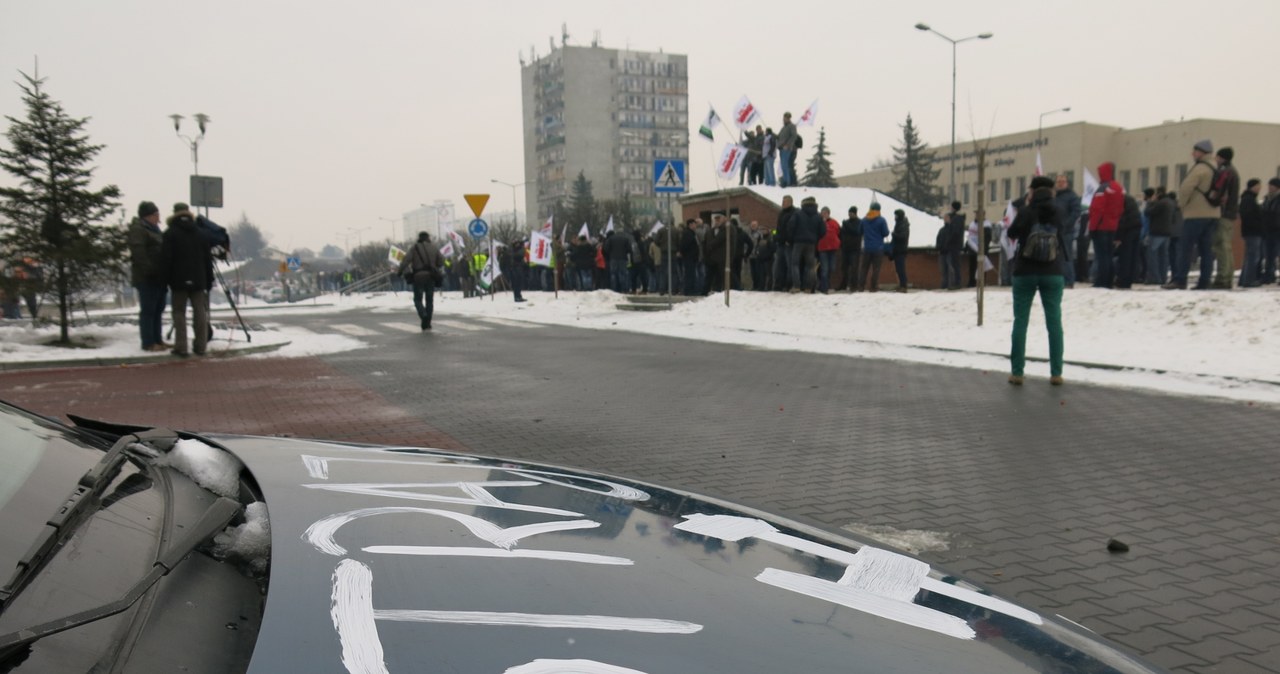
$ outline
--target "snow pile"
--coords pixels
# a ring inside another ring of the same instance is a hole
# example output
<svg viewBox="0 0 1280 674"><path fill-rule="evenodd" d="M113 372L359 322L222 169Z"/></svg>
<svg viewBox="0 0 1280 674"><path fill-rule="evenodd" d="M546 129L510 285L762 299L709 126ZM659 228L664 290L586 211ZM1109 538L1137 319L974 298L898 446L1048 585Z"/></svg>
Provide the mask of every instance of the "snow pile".
<svg viewBox="0 0 1280 674"><path fill-rule="evenodd" d="M212 553L218 560L229 558L246 563L255 574L266 573L270 557L270 528L266 504L262 502L255 502L247 506L245 513L246 523L232 527L228 527L215 537Z"/></svg>
<svg viewBox="0 0 1280 674"><path fill-rule="evenodd" d="M171 467L189 477L202 487L216 494L238 500L239 492L239 477L243 466L237 459L227 452L194 439L184 439L178 441L170 452L156 463Z"/></svg>

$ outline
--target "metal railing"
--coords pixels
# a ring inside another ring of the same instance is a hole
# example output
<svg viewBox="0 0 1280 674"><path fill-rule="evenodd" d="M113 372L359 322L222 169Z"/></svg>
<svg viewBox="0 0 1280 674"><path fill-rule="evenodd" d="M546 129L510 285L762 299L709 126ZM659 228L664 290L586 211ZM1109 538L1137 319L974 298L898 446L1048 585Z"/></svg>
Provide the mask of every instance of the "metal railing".
<svg viewBox="0 0 1280 674"><path fill-rule="evenodd" d="M384 271L352 283L340 290L340 295L348 295L353 293L375 291L392 290L392 279L395 273L391 271Z"/></svg>

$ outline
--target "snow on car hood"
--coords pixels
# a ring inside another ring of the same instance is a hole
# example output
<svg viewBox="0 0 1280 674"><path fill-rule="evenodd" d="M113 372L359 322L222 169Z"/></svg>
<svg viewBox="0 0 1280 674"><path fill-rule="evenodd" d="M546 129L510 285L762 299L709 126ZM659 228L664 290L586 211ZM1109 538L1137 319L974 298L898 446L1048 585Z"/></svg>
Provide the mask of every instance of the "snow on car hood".
<svg viewBox="0 0 1280 674"><path fill-rule="evenodd" d="M274 438L211 436L241 459L259 484L271 516L271 568L266 610L250 672L345 671L353 673L444 671L509 673L594 672L702 673L803 671L882 672L1158 671L1061 619L1048 618L931 568L927 562L856 539L704 497L580 471L413 448L375 448Z"/></svg>

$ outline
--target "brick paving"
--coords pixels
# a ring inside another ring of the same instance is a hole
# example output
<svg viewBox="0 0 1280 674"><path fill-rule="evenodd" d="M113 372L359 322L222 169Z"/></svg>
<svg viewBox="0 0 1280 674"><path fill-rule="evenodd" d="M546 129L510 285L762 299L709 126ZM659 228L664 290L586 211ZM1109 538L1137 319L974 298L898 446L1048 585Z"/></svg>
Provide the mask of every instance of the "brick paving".
<svg viewBox="0 0 1280 674"><path fill-rule="evenodd" d="M0 396L37 409L232 432L281 433L349 440L429 445L576 466L696 490L835 528L855 523L946 533L950 547L919 556L1046 612L1061 614L1177 672L1280 672L1280 456L1274 441L1280 409L1080 385L1053 388L1035 378L1022 388L1008 387L999 373L748 348L621 333L553 328L531 330L491 326L487 331L440 330L420 335L386 330L369 348L316 359L267 359L0 375ZM1113 536L1133 546L1125 555L1105 550ZM324 331L324 317L294 319ZM158 383L200 381L198 388Z"/></svg>

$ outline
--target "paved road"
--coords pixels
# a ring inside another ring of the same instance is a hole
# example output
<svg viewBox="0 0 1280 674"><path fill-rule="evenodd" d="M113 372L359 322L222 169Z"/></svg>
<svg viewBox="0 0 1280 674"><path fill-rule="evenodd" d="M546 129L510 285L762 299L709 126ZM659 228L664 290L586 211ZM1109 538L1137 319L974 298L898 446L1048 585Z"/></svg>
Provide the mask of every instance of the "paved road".
<svg viewBox="0 0 1280 674"><path fill-rule="evenodd" d="M240 424L209 409L204 427L289 428L285 432L385 442L415 433L420 442L577 466L693 489L828 525L877 525L947 534L949 546L920 556L1043 610L1063 615L1176 671L1249 673L1280 671L1280 454L1273 448L1280 410L1079 385L1055 388L1035 379L1020 389L1006 385L1000 373L746 348L659 337L439 316L432 333L416 333L409 309L403 314L352 314L288 318L318 330L361 335L371 347L318 359L243 361L273 364L283 394L299 401L266 419L242 402L233 413L259 420ZM236 363L209 362L86 374L86 370L43 374L44 380L111 381L182 374L241 396L270 395L269 386L235 393ZM35 391L15 375L0 375L0 396L42 408L68 402ZM378 421L355 430L322 414L336 408L354 421L376 413ZM105 410L112 397L90 405L87 394L76 394L82 408ZM143 399L161 416L172 395ZM1126 555L1105 550L1112 537L1132 546Z"/></svg>

